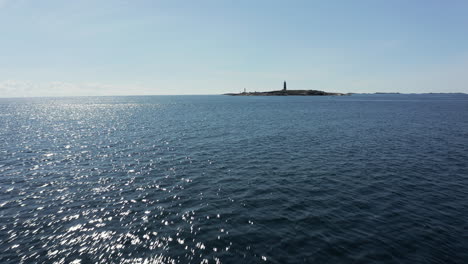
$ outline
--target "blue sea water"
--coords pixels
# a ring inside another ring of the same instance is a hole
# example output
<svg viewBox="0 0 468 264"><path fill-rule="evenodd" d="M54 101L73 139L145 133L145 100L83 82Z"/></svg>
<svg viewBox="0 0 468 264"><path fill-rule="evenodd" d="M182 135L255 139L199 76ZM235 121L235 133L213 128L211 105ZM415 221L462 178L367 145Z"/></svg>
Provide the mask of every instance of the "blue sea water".
<svg viewBox="0 0 468 264"><path fill-rule="evenodd" d="M425 95L359 95L336 97L293 97L174 96L0 99L0 263L468 263L468 95L429 94Z"/></svg>

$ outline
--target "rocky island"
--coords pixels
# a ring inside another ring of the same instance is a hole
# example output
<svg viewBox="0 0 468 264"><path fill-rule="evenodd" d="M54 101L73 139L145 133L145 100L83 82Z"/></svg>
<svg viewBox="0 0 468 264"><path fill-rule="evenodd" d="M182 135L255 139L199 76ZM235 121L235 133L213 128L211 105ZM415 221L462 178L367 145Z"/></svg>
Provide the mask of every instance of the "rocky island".
<svg viewBox="0 0 468 264"><path fill-rule="evenodd" d="M287 90L286 81L284 81L283 88L282 90L271 91L263 92L247 92L244 88L244 92L238 93L229 93L223 95L238 96L339 96L348 95L350 94L340 93L333 93L316 90Z"/></svg>

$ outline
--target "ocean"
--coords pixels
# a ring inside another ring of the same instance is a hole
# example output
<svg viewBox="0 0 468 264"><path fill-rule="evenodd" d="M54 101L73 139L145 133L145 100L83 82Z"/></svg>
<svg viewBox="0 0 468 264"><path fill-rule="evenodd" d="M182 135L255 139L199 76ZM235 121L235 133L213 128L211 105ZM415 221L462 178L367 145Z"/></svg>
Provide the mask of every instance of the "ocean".
<svg viewBox="0 0 468 264"><path fill-rule="evenodd" d="M434 94L414 95L382 94L384 95L251 97L209 96L143 96L0 99L0 263L364 263L468 263L468 94Z"/></svg>

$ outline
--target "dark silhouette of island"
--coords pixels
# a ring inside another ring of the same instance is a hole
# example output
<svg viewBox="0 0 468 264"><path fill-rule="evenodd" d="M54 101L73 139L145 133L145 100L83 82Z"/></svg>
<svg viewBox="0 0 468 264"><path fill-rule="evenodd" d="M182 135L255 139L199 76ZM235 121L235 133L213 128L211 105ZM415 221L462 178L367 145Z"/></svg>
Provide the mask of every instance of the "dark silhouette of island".
<svg viewBox="0 0 468 264"><path fill-rule="evenodd" d="M287 85L285 80L283 84L283 89L281 90L262 92L248 92L244 88L244 92L238 93L227 93L223 95L238 96L339 96L348 95L350 94L340 93L335 93L327 92L316 90L287 90Z"/></svg>

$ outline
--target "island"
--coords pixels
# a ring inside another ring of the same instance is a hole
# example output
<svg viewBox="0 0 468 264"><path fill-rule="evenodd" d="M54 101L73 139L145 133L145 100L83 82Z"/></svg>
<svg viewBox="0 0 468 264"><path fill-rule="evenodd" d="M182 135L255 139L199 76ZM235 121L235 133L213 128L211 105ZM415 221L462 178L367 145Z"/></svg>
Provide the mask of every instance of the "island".
<svg viewBox="0 0 468 264"><path fill-rule="evenodd" d="M316 90L287 90L287 85L285 80L283 84L283 89L281 90L262 92L248 92L244 88L244 92L238 93L227 93L223 95L236 96L338 96L349 95L351 94L343 93L337 93L327 92Z"/></svg>

